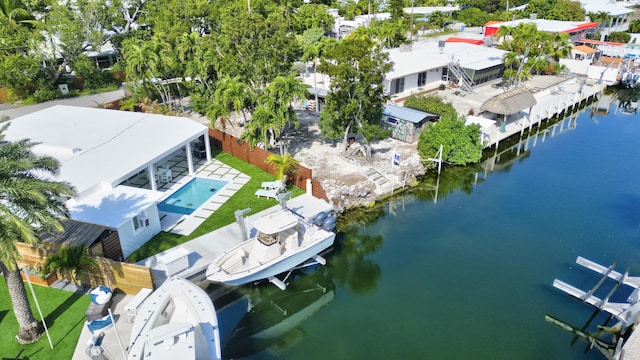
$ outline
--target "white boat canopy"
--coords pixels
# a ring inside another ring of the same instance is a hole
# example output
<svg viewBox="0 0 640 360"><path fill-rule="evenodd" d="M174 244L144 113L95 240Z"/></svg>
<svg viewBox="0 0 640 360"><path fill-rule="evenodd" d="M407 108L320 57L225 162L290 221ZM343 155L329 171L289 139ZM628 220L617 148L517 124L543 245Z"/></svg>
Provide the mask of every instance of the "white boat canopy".
<svg viewBox="0 0 640 360"><path fill-rule="evenodd" d="M264 216L256 220L253 225L258 232L269 235L273 235L296 226L301 218L290 212L283 210L279 210Z"/></svg>

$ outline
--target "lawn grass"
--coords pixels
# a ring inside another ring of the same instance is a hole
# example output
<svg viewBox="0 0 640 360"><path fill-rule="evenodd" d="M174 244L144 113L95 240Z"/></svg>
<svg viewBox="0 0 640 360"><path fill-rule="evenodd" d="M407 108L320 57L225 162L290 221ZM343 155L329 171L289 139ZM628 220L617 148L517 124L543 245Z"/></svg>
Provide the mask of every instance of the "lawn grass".
<svg viewBox="0 0 640 360"><path fill-rule="evenodd" d="M37 285L33 285L34 290L41 309L46 321L54 348L52 351L46 334L36 343L25 345L19 344L14 337L18 331L18 324L13 311L13 307L9 296L4 277L0 277L0 358L13 358L17 356L21 349L25 349L20 358L29 358L30 360L71 359L83 326L85 326L85 313L90 302L89 296ZM25 283L27 292L34 315L38 320L40 316L27 283Z"/></svg>
<svg viewBox="0 0 640 360"><path fill-rule="evenodd" d="M256 213L276 205L277 201L273 199L255 196L255 190L261 188L261 182L275 180L274 176L227 153L217 150L212 150L213 157L250 177L250 181L241 188L194 231L190 235L186 236L165 232L161 232L132 253L126 260L135 262L149 257L227 225L235 222L235 211L249 208L253 209L246 216ZM293 197L303 194L305 190L295 187L289 187Z"/></svg>

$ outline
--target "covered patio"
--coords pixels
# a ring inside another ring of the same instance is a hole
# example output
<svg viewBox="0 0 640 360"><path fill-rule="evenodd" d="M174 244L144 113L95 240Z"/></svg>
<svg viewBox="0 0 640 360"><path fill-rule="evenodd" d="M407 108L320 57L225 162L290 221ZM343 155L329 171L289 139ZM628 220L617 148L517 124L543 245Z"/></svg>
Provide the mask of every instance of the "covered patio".
<svg viewBox="0 0 640 360"><path fill-rule="evenodd" d="M69 183L76 190L76 196L66 200L71 219L90 224L100 225L118 233L122 250L122 256L126 258L132 252L162 230L161 219L157 206L167 190L181 178L195 175L199 163L203 166L212 160L207 127L188 118L92 108L58 105L10 120L10 125L5 133L7 140L14 141L27 138L37 144L31 148L35 154L55 157L60 165L56 180ZM138 186L132 184L141 181Z"/></svg>

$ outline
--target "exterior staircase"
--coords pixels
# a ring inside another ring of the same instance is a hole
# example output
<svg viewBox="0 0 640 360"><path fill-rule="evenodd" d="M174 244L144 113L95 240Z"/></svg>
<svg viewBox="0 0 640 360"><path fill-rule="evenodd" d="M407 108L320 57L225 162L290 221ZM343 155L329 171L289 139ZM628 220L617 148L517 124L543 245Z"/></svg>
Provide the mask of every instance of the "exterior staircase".
<svg viewBox="0 0 640 360"><path fill-rule="evenodd" d="M380 195L386 193L393 191L393 185L388 177L383 174L377 170L373 168L369 168L365 174L369 181L373 182L376 186L375 192Z"/></svg>
<svg viewBox="0 0 640 360"><path fill-rule="evenodd" d="M460 88L466 92L470 93L474 90L472 88L473 82L464 70L460 64L458 60L451 56L450 61L447 65L449 71L459 80L459 84Z"/></svg>

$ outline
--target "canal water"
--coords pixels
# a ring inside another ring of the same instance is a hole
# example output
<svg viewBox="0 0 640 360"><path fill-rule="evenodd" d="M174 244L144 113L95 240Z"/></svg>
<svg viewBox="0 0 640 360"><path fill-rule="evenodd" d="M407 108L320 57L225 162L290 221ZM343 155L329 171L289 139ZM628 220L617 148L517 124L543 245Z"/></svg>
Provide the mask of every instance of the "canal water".
<svg viewBox="0 0 640 360"><path fill-rule="evenodd" d="M608 114L594 114L589 108L494 155L477 167L448 169L438 178L428 179L415 191L365 213L350 214L352 225L344 226L334 250L326 255L327 265L291 275L291 285L284 293L269 284L243 287L217 305L222 323L224 357L263 359L601 359L605 358L595 349L590 350L587 342L547 320L552 318L593 334L601 324L612 326L615 322L551 286L556 278L588 291L601 277L575 264L578 255L607 266L616 262L616 270L640 277L640 117L623 114L613 106ZM631 291L622 285L611 300L624 301ZM605 297L614 284L606 281L596 295Z"/></svg>

